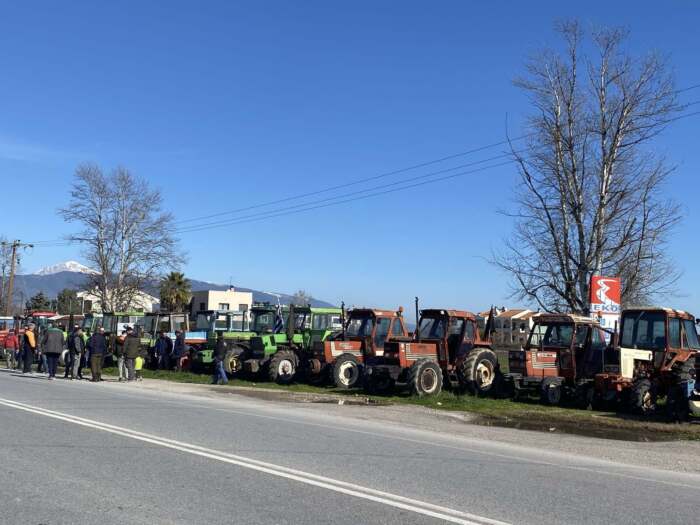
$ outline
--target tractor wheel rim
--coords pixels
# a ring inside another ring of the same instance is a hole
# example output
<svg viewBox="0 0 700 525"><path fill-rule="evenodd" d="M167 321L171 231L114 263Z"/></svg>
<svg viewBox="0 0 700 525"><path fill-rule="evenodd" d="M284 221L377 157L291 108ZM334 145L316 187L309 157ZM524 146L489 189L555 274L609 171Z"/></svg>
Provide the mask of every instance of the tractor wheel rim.
<svg viewBox="0 0 700 525"><path fill-rule="evenodd" d="M291 361L287 359L280 361L278 368L278 374L284 376L292 375L294 367Z"/></svg>
<svg viewBox="0 0 700 525"><path fill-rule="evenodd" d="M348 385L352 384L357 380L358 374L358 370L354 363L346 362L341 364L339 372L339 376L340 382L344 385Z"/></svg>
<svg viewBox="0 0 700 525"><path fill-rule="evenodd" d="M479 385L486 387L491 385L494 379L493 366L491 362L487 360L482 360L478 365L476 369L476 379Z"/></svg>
<svg viewBox="0 0 700 525"><path fill-rule="evenodd" d="M652 397L650 392L646 391L643 395L642 400L642 406L646 409L650 409L652 406Z"/></svg>
<svg viewBox="0 0 700 525"><path fill-rule="evenodd" d="M432 393L436 389L437 385L437 375L434 370L430 369L426 369L420 378L420 384L423 391L427 393Z"/></svg>

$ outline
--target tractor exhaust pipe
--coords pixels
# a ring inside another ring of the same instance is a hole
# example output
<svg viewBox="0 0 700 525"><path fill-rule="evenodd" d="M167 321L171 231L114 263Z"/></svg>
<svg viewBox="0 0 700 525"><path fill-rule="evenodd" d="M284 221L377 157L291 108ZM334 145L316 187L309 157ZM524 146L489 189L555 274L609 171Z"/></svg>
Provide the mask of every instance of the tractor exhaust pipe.
<svg viewBox="0 0 700 525"><path fill-rule="evenodd" d="M341 316L342 334L342 338L344 341L347 340L346 335L346 316L345 305L344 301L342 302L341 303Z"/></svg>
<svg viewBox="0 0 700 525"><path fill-rule="evenodd" d="M290 302L289 309L289 313L287 325L287 334L288 342L291 342L293 339L295 325L294 304Z"/></svg>
<svg viewBox="0 0 700 525"><path fill-rule="evenodd" d="M419 299L416 295L415 300L415 318L416 326L414 335L416 340L420 340L420 336L419 315Z"/></svg>
<svg viewBox="0 0 700 525"><path fill-rule="evenodd" d="M485 325L484 332L484 341L491 341L491 335L493 331L493 327L495 322L495 313L494 308L492 305L489 314L489 316Z"/></svg>

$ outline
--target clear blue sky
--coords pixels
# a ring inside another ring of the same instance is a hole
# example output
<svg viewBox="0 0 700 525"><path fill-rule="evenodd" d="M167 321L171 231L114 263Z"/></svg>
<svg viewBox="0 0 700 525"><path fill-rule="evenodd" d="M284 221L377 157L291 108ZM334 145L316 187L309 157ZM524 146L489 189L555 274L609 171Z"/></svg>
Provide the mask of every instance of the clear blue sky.
<svg viewBox="0 0 700 525"><path fill-rule="evenodd" d="M551 29L555 17L579 17L585 24L626 25L631 31L630 47L636 52L657 49L670 54L680 87L700 83L700 5L696 2L587 2L569 6L559 2L327 2L6 2L0 20L0 174L4 191L0 234L28 241L58 238L69 231L54 210L65 203L74 168L84 160L110 168L121 163L162 190L168 207L182 220L324 187L433 159L503 139L507 113L513 133L528 107L510 80L521 71L525 55L557 40ZM189 258L186 273L194 278L284 292L304 289L321 299L356 304L409 307L414 295L422 296L425 305L480 309L492 304L509 304L507 278L484 260L512 225L494 210L507 205L517 183L514 169L506 167L419 188L311 212L181 236ZM683 272L684 296L666 302L700 312L698 145L700 117L677 122L656 144L678 167L668 193L682 205L685 219L673 240L673 254ZM33 249L24 258L25 271L81 256L75 247ZM495 149L464 162L500 153ZM697 89L687 100L700 99Z"/></svg>

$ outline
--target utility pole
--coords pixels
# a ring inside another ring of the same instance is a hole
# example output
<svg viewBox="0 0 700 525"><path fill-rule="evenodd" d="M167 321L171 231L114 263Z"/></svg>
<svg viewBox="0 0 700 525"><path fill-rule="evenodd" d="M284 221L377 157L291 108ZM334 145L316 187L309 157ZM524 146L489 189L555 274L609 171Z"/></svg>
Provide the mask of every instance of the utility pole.
<svg viewBox="0 0 700 525"><path fill-rule="evenodd" d="M5 315L10 316L11 312L13 300L13 291L15 274L17 257L17 250L20 248L33 248L33 244L26 244L22 243L18 240L16 240L11 243L4 241L0 243L3 247L10 246L11 250L11 256L10 271L7 294L5 300Z"/></svg>

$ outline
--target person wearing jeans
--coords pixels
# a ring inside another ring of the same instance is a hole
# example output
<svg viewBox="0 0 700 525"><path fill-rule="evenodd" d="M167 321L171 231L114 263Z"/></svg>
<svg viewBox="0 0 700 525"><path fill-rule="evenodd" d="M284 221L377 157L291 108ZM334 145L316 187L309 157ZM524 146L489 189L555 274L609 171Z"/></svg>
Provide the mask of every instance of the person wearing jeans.
<svg viewBox="0 0 700 525"><path fill-rule="evenodd" d="M224 360L226 352L226 347L223 335L220 331L217 336L217 341L214 353L214 373L212 379L212 384L227 384L228 380L224 365Z"/></svg>
<svg viewBox="0 0 700 525"><path fill-rule="evenodd" d="M123 334L124 338L122 344L116 343L115 348L115 352L117 355L117 360L118 376L120 382L128 380L128 374L124 352L124 348L126 340L127 330L124 330Z"/></svg>

